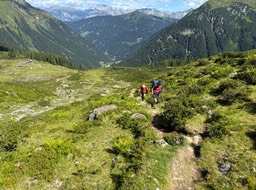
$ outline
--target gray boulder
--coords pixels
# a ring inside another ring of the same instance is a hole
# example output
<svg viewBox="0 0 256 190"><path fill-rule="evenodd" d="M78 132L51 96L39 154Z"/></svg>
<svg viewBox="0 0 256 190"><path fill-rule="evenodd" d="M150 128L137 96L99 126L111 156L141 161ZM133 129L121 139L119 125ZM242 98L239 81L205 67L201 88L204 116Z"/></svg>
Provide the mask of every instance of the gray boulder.
<svg viewBox="0 0 256 190"><path fill-rule="evenodd" d="M105 105L101 107L97 108L95 108L89 116L88 120L91 121L95 120L96 119L101 115L117 108L117 106L113 104L109 104L111 105Z"/></svg>
<svg viewBox="0 0 256 190"><path fill-rule="evenodd" d="M146 116L140 113L136 113L132 115L131 118L132 119L137 120L141 119L145 120L148 118Z"/></svg>
<svg viewBox="0 0 256 190"><path fill-rule="evenodd" d="M219 171L224 174L227 174L230 170L232 166L231 164L224 164L219 167Z"/></svg>

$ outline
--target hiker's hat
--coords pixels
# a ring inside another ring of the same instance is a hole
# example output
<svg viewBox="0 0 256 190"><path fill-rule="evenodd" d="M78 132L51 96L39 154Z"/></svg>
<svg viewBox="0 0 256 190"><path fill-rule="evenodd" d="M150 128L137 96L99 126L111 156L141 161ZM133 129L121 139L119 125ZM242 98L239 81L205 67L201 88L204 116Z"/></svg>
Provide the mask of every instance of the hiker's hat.
<svg viewBox="0 0 256 190"><path fill-rule="evenodd" d="M145 88L145 85L143 83L142 87Z"/></svg>

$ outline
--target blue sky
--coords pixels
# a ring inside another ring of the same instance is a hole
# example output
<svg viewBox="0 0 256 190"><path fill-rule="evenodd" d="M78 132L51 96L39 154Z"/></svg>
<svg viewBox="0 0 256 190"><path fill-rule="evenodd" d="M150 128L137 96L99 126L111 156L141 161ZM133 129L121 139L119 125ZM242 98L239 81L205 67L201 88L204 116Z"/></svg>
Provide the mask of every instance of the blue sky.
<svg viewBox="0 0 256 190"><path fill-rule="evenodd" d="M152 8L156 8L163 11L169 11L173 12L186 10L190 8L196 8L203 4L203 3L207 1L208 0L27 0L27 2L36 7L47 7L59 5L71 7L81 9L86 9L91 7L96 4L103 4L108 5L114 7L128 9Z"/></svg>

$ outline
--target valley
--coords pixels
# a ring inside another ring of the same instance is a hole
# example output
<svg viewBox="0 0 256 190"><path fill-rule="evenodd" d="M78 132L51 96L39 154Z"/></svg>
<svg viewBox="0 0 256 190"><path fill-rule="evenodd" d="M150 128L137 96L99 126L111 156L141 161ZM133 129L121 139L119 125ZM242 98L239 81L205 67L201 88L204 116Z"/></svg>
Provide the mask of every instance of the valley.
<svg viewBox="0 0 256 190"><path fill-rule="evenodd" d="M190 12L178 20L149 14L149 13L162 14L154 9L143 9L117 16L110 16L100 10L89 10L103 15L66 24L40 9L32 6L24 0L2 0L0 4L0 164L0 189L9 190L128 190L210 190L256 190L256 62L255 37L256 3L252 0L227 0L223 1L209 0L196 9ZM144 102L141 99L140 88L143 84L150 88L155 79L162 81L162 88L158 101L152 106L153 100L150 90L145 96ZM74 19L84 17L88 10L80 11L66 9L56 13L62 18ZM109 12L109 7L100 7ZM113 14L120 14L110 8Z"/></svg>

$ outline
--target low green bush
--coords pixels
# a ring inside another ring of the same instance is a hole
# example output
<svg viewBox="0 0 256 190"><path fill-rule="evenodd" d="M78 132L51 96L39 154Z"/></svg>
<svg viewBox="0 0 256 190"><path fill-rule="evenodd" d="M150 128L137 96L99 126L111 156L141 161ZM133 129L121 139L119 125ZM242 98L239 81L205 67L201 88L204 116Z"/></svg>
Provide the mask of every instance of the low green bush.
<svg viewBox="0 0 256 190"><path fill-rule="evenodd" d="M240 85L239 84L237 81L233 80L224 80L226 81L222 81L217 87L211 89L210 92L213 95L219 95L223 94L223 92L227 89L232 88L236 88Z"/></svg>
<svg viewBox="0 0 256 190"><path fill-rule="evenodd" d="M90 128L100 126L101 124L102 123L98 120L95 120L91 121L84 121L74 126L72 130L68 131L71 132L79 134L85 134L89 132Z"/></svg>
<svg viewBox="0 0 256 190"><path fill-rule="evenodd" d="M226 77L231 73L234 72L234 68L229 65L224 66L226 67L222 66L224 67L219 67L215 69L215 70L211 72L211 77L215 79L218 79Z"/></svg>
<svg viewBox="0 0 256 190"><path fill-rule="evenodd" d="M214 113L212 116L205 121L206 125L206 133L212 138L221 138L229 133L230 131L227 126L228 126L229 122L227 118L224 114L218 113Z"/></svg>
<svg viewBox="0 0 256 190"><path fill-rule="evenodd" d="M153 139L154 137L154 136L151 130L150 131L147 125L147 121L143 119L144 120L136 120L131 118L131 114L124 114L124 115L117 119L117 124L123 129L127 129L131 130L131 131L136 139L139 138L144 138L145 140L149 139Z"/></svg>
<svg viewBox="0 0 256 190"><path fill-rule="evenodd" d="M246 65L256 66L256 59L255 58L251 58L253 59L250 59L246 61Z"/></svg>
<svg viewBox="0 0 256 190"><path fill-rule="evenodd" d="M198 85L203 86L205 86L211 83L212 81L210 78L206 77L202 78L198 80Z"/></svg>
<svg viewBox="0 0 256 190"><path fill-rule="evenodd" d="M181 136L176 133L170 133L166 135L162 138L168 143L168 144L173 146L182 145L184 144L184 139L181 137L183 136Z"/></svg>
<svg viewBox="0 0 256 190"><path fill-rule="evenodd" d="M188 104L189 103L185 101L187 100L173 99L172 101L168 102L166 106L164 108L164 112L160 115L161 119L159 121L159 125L172 131L184 132L185 134L187 131L185 125L187 119L193 116L194 112L194 110L190 108L192 107L187 106Z"/></svg>
<svg viewBox="0 0 256 190"><path fill-rule="evenodd" d="M36 179L43 180L51 181L53 180L54 168L56 164L59 160L61 157L66 156L70 153L74 152L74 148L71 141L67 140L57 139L59 140L47 140L46 139L45 144L42 145L40 149L36 150L32 150L29 154L29 156L23 158L24 167L22 168L23 172L27 173L28 174L32 177Z"/></svg>
<svg viewBox="0 0 256 190"><path fill-rule="evenodd" d="M7 123L0 126L0 147L2 151L7 152L15 151L17 147L19 140L20 139L24 136L28 134L25 133L27 133L26 126L21 124L15 123Z"/></svg>
<svg viewBox="0 0 256 190"><path fill-rule="evenodd" d="M117 119L117 124L123 129L129 129L133 128L134 125L137 125L138 121L132 120L131 118L131 114L124 114L124 115Z"/></svg>
<svg viewBox="0 0 256 190"><path fill-rule="evenodd" d="M246 57L246 54L242 52L225 52L227 53L223 53L222 56L224 58L242 58Z"/></svg>
<svg viewBox="0 0 256 190"><path fill-rule="evenodd" d="M41 99L38 103L39 106L44 106L42 107L50 106L51 105L50 101L45 99Z"/></svg>
<svg viewBox="0 0 256 190"><path fill-rule="evenodd" d="M73 81L79 81L81 79L82 75L82 73L80 72L78 72L74 74L69 77L68 80Z"/></svg>
<svg viewBox="0 0 256 190"><path fill-rule="evenodd" d="M215 108L216 106L216 102L214 100L205 98L204 97L200 97L196 95L192 95L188 97L186 101L187 102L187 106L192 108L194 113L201 114L207 113L209 109L210 110L211 110Z"/></svg>
<svg viewBox="0 0 256 190"><path fill-rule="evenodd" d="M123 139L119 137L120 138L115 139L113 143L113 147L112 148L114 153L123 155L123 156L127 158L130 157L132 148L134 146L134 142L133 139Z"/></svg>
<svg viewBox="0 0 256 190"><path fill-rule="evenodd" d="M237 74L234 78L237 79L245 81L247 84L254 85L256 84L256 69L254 68L246 68L245 71L242 71Z"/></svg>
<svg viewBox="0 0 256 190"><path fill-rule="evenodd" d="M199 61L198 59L196 66L205 66L211 63L209 61L204 59L200 59Z"/></svg>
<svg viewBox="0 0 256 190"><path fill-rule="evenodd" d="M237 101L241 100L243 101L247 101L248 99L248 95L247 91L241 88L242 89L236 88L228 88L223 91L222 96L219 100L218 98L218 102L222 104L223 105L230 105L236 102Z"/></svg>
<svg viewBox="0 0 256 190"><path fill-rule="evenodd" d="M52 150L48 150L44 148L42 150L36 151L31 152L29 156L24 162L25 163L22 169L24 173L35 179L51 181L54 179L52 179L54 168L55 163L56 165L56 153Z"/></svg>
<svg viewBox="0 0 256 190"><path fill-rule="evenodd" d="M64 140L60 139L54 140L49 139L51 140L46 140L44 145L43 146L47 151L52 152L52 151L56 153L57 158L59 158L64 155L68 155L68 154L73 152L74 150L74 148L71 141L69 140Z"/></svg>
<svg viewBox="0 0 256 190"><path fill-rule="evenodd" d="M223 105L230 105L234 103L239 100L246 101L249 99L248 96L249 94L248 89L243 88L242 83L238 82L239 81L229 79L222 82L216 87L212 89L211 90L211 94L217 96L219 96L217 102L218 102Z"/></svg>

